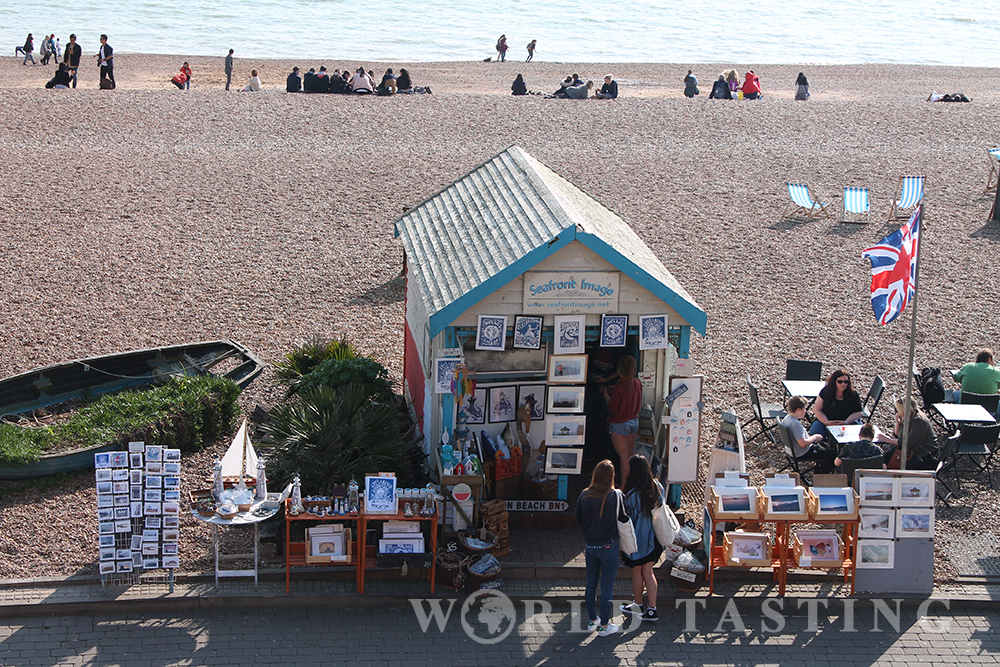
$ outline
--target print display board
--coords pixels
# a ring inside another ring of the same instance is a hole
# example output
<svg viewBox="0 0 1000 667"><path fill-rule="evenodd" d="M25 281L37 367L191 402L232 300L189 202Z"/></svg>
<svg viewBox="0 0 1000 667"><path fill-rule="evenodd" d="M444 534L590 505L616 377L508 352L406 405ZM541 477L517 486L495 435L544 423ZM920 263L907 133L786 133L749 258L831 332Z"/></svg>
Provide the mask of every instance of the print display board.
<svg viewBox="0 0 1000 667"><path fill-rule="evenodd" d="M98 545L99 572L105 582L112 579L134 581L145 571L165 569L172 570L179 567L179 521L181 476L180 471L181 459L180 450L131 441L127 451L103 452L95 454L95 475L97 495Z"/></svg>
<svg viewBox="0 0 1000 667"><path fill-rule="evenodd" d="M698 477L702 384L703 376L671 377L669 384L670 392L665 400L665 410L663 423L669 427L667 442L668 483L683 483L697 481Z"/></svg>

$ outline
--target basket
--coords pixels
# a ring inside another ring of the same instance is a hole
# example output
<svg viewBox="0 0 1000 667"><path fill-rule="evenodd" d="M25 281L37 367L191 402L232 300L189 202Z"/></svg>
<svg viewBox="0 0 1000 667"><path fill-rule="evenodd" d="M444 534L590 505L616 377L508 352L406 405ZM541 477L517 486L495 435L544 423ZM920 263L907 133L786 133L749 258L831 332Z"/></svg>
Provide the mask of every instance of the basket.
<svg viewBox="0 0 1000 667"><path fill-rule="evenodd" d="M494 580L499 577L501 569L498 562L497 567L485 573L481 574L474 572L470 569L473 565L485 557L485 554L477 554L468 558L463 564L462 571L469 583L477 587L486 582Z"/></svg>
<svg viewBox="0 0 1000 667"><path fill-rule="evenodd" d="M195 509L198 514L203 517L212 517L216 512L216 505L212 502L203 500L195 504Z"/></svg>
<svg viewBox="0 0 1000 667"><path fill-rule="evenodd" d="M436 570L436 579L443 587L458 591L465 587L466 575L463 569L470 557L460 552L447 552L443 549L439 549L437 555L435 564Z"/></svg>
<svg viewBox="0 0 1000 667"><path fill-rule="evenodd" d="M464 533L460 533L458 536L461 550L470 556L481 555L489 552L497 546L498 536L483 528L477 533L473 532L472 534ZM489 545L485 547L476 546L469 543L469 538L475 538Z"/></svg>
<svg viewBox="0 0 1000 667"><path fill-rule="evenodd" d="M231 519L236 516L240 512L234 512L226 514L216 509L215 514L221 518L226 520Z"/></svg>

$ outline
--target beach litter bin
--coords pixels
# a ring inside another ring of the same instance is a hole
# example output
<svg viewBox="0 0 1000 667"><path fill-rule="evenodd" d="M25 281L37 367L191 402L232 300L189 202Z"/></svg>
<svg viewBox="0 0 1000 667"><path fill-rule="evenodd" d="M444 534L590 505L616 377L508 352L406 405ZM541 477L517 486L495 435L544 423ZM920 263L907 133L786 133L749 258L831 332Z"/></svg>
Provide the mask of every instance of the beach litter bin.
<svg viewBox="0 0 1000 667"><path fill-rule="evenodd" d="M670 572L671 579L679 591L687 593L696 593L704 583L707 564L701 560L692 551L686 550L677 557Z"/></svg>

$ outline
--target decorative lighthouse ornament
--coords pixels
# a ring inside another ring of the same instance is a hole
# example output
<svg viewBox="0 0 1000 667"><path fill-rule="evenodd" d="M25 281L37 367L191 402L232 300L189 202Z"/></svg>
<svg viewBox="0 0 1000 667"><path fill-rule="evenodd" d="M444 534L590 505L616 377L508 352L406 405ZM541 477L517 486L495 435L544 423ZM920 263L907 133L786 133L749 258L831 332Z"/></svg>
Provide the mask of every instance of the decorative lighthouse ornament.
<svg viewBox="0 0 1000 667"><path fill-rule="evenodd" d="M259 459L257 464L256 487L256 500L265 500L267 496L266 471L264 459Z"/></svg>
<svg viewBox="0 0 1000 667"><path fill-rule="evenodd" d="M221 497L224 490L223 476L222 471L222 461L216 457L213 470L213 495L217 501L221 501Z"/></svg>
<svg viewBox="0 0 1000 667"><path fill-rule="evenodd" d="M304 510L302 503L300 476L296 473L293 478L292 497L292 504L291 511L292 515L296 515L300 513Z"/></svg>

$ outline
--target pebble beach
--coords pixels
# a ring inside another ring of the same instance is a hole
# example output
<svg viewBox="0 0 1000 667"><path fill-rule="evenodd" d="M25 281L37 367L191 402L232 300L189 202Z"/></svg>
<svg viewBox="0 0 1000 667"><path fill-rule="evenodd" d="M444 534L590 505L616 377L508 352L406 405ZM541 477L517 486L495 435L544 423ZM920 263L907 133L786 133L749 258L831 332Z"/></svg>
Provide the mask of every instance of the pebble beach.
<svg viewBox="0 0 1000 667"><path fill-rule="evenodd" d="M756 379L764 401L779 402L786 358L822 360L825 371L846 367L863 393L878 373L888 386L874 421L887 431L892 425L891 397L905 391L910 311L888 327L877 326L869 302L870 267L859 254L905 221L885 222L900 175L927 176L916 352L916 365L951 369L973 359L979 347L1000 347L996 278L1000 224L987 221L994 195L983 195L1000 109L997 69L886 65L814 66L750 64L580 64L537 62L375 63L237 59L232 93L224 91L223 58L116 53L117 91L97 91L98 72L86 53L77 90L44 90L54 67L21 66L21 58L0 57L0 295L0 377L63 360L190 341L235 338L269 362L314 334L346 336L402 378L403 286L401 245L393 238L394 219L510 145L516 143L626 220L708 314L708 334L690 341L696 372L706 376L704 449L708 451L721 410L731 407L748 419L746 374ZM0 579L96 573L96 498L91 474L53 487L0 484ZM386 97L284 94L284 80L291 67L408 69L415 85L430 86L434 94ZM991 530L1000 502L989 486L974 483L953 510L939 506L937 579L954 576L944 552L950 536ZM552 92L573 71L598 84L610 72L622 89L618 101L511 97L510 82L522 72L530 90ZM763 101L707 100L713 78L729 67L759 74ZM804 224L780 220L788 199L785 181L807 183L832 214ZM186 516L181 545L182 570L209 570L210 531ZM872 224L839 225L843 186L871 188ZM282 394L266 371L240 399L244 408L279 402ZM757 475L782 465L784 456L757 439L747 451ZM193 488L225 443L218 443L185 463L185 488ZM192 90L180 92L169 81L186 59L194 70ZM795 76L801 71L809 77L812 100L793 102ZM930 92L967 94L972 104L928 103ZM702 95L686 100L681 81L689 68L698 77ZM238 93L252 68L258 69L265 91ZM684 497L691 516L704 491L693 487Z"/></svg>

